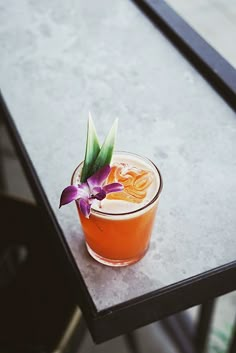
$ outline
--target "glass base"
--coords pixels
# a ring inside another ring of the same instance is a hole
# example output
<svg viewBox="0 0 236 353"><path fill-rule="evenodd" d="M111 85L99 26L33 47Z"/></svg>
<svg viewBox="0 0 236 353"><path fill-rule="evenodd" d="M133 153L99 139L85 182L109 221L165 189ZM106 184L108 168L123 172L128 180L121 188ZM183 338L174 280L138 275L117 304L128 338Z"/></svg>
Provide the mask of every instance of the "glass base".
<svg viewBox="0 0 236 353"><path fill-rule="evenodd" d="M86 246L89 253L95 260L105 265L113 267L121 267L130 265L135 263L142 259L146 253L148 249L148 248L140 255L134 258L129 259L115 260L107 258L105 258L99 255L92 250L86 242Z"/></svg>

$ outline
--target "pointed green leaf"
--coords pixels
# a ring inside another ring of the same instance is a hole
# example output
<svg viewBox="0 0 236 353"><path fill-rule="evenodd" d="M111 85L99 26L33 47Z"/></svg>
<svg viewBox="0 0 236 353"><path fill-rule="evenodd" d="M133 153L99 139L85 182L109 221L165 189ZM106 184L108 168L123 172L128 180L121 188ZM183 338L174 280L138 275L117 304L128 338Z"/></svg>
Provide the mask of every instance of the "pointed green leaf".
<svg viewBox="0 0 236 353"><path fill-rule="evenodd" d="M95 162L92 167L92 174L93 174L101 168L108 164L110 164L114 148L116 135L117 131L118 121L118 119L116 119L104 142L96 159Z"/></svg>
<svg viewBox="0 0 236 353"><path fill-rule="evenodd" d="M90 112L89 115L87 131L87 135L86 148L84 162L81 174L81 182L85 182L89 176L90 176L94 173L92 173L92 168L97 157L100 151L100 146L97 135L95 127Z"/></svg>

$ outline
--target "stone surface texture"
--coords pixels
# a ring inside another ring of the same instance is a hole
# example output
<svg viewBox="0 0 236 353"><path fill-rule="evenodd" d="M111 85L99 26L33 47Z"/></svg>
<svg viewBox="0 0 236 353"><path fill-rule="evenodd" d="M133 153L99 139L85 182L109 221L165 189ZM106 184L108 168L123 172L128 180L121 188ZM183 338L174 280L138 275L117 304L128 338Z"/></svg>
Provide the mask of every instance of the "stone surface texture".
<svg viewBox="0 0 236 353"><path fill-rule="evenodd" d="M127 0L114 1L104 0L97 2L89 0L48 1L24 0L0 0L0 86L16 125L70 249L98 310L102 310L136 297L186 279L230 262L236 259L236 177L236 125L235 114L199 74L133 4ZM88 111L92 112L99 135L102 140L115 118L119 117L119 125L116 149L130 151L147 156L159 166L165 181L149 252L139 263L126 268L114 269L98 264L87 253L82 232L74 204L58 210L58 206L61 190L70 183L71 174L84 155Z"/></svg>

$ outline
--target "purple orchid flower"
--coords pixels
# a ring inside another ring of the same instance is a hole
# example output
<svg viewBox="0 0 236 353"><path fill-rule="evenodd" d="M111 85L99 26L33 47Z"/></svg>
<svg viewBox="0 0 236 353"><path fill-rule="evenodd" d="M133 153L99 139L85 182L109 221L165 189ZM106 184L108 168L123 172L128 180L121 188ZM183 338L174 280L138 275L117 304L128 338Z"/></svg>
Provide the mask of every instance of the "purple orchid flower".
<svg viewBox="0 0 236 353"><path fill-rule="evenodd" d="M81 211L86 218L89 218L90 213L92 204L95 199L100 200L100 201L104 199L108 193L117 192L122 191L124 187L119 183L112 183L105 185L103 185L110 172L110 165L106 165L98 170L95 174L88 178L86 182L82 183L78 186L74 185L69 186L64 189L61 195L60 203L60 207L69 203L75 200L78 202Z"/></svg>

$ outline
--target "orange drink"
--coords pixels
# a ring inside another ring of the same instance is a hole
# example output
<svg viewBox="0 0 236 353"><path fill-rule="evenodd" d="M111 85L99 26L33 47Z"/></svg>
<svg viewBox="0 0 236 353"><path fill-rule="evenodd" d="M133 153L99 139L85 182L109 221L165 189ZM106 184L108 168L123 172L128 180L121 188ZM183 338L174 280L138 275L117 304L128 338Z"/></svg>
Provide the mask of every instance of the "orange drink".
<svg viewBox="0 0 236 353"><path fill-rule="evenodd" d="M77 203L77 207L82 227L84 232L87 249L91 256L101 263L112 266L125 266L136 262L142 258L148 249L151 234L154 222L160 194L162 189L162 180L161 175L158 169L150 160L132 153L124 152L114 152L112 160L110 173L107 179L107 183L118 182L124 185L123 191L108 194L105 200L99 201L92 205L90 217L86 218L81 212ZM80 174L82 167L82 162L75 171L72 177L72 184L78 184L80 179Z"/></svg>

